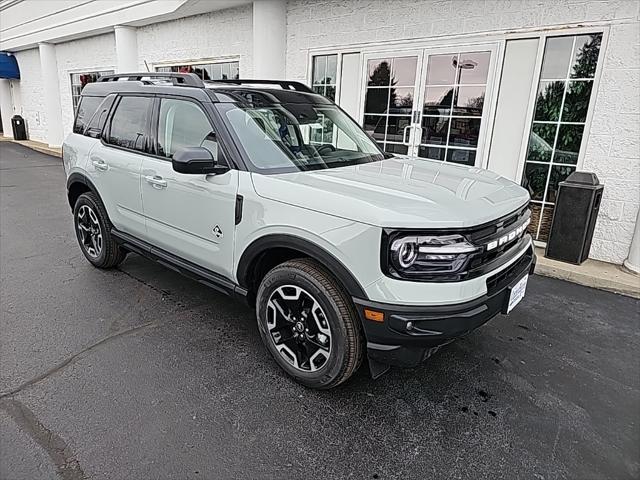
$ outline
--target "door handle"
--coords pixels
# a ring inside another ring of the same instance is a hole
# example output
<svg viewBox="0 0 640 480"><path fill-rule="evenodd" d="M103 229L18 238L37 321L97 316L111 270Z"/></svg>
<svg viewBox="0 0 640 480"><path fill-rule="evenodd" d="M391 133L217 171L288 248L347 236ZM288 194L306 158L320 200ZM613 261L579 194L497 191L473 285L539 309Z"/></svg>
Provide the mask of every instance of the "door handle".
<svg viewBox="0 0 640 480"><path fill-rule="evenodd" d="M410 145L410 142L411 140L409 135L409 140L407 140L407 130L412 131L409 129L412 129L412 125L407 125L409 126L404 127L403 131L403 135L402 142L404 145Z"/></svg>
<svg viewBox="0 0 640 480"><path fill-rule="evenodd" d="M93 160L92 163L96 170L104 171L108 170L109 166L102 160L101 159L99 160Z"/></svg>
<svg viewBox="0 0 640 480"><path fill-rule="evenodd" d="M417 125L415 127L414 140L417 139L417 141L413 143L422 143L422 137L423 129L421 126Z"/></svg>
<svg viewBox="0 0 640 480"><path fill-rule="evenodd" d="M154 176L145 176L145 180L155 188L161 189L162 188L166 188L167 184L167 181L162 178L161 176L156 175Z"/></svg>

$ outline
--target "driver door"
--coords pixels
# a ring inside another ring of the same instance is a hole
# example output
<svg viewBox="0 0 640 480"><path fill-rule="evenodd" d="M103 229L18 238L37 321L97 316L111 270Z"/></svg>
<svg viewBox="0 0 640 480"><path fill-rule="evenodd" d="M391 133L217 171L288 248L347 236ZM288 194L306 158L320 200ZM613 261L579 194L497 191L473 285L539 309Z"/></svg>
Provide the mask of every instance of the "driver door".
<svg viewBox="0 0 640 480"><path fill-rule="evenodd" d="M177 148L202 146L210 150L219 163L224 165L225 161L214 129L208 117L200 104L186 99L160 98L156 109L157 113L152 129L156 134L156 156L146 157L143 162L141 183L142 199L149 243L228 278L233 278L233 251L235 231L235 206L238 183L237 170L231 170L219 175L185 174L175 172L172 167L171 159Z"/></svg>

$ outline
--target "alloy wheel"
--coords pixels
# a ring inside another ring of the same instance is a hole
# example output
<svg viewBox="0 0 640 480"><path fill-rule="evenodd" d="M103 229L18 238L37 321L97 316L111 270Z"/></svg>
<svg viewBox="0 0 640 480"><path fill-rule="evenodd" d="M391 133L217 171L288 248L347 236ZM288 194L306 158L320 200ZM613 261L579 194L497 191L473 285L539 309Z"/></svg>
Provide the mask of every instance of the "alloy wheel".
<svg viewBox="0 0 640 480"><path fill-rule="evenodd" d="M271 338L280 355L293 367L304 372L314 372L322 368L330 357L332 346L331 332L327 318L318 301L307 291L299 286L291 285L285 285L278 288L271 294L267 303L267 327Z"/></svg>
<svg viewBox="0 0 640 480"><path fill-rule="evenodd" d="M101 227L96 214L92 208L88 205L81 205L78 211L76 223L80 238L81 243L87 254L93 258L98 258L102 250L103 241Z"/></svg>

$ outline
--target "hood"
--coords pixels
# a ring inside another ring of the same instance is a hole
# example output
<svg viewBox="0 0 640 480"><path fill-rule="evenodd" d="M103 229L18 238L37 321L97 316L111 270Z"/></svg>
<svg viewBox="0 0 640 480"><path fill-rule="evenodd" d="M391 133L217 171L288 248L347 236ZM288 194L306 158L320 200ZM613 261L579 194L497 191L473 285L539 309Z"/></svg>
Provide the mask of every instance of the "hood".
<svg viewBox="0 0 640 480"><path fill-rule="evenodd" d="M253 183L257 194L265 198L380 227L416 228L469 227L489 222L512 212L529 201L529 194L524 188L488 170L411 157L395 157L380 162L313 171L271 175L252 174Z"/></svg>

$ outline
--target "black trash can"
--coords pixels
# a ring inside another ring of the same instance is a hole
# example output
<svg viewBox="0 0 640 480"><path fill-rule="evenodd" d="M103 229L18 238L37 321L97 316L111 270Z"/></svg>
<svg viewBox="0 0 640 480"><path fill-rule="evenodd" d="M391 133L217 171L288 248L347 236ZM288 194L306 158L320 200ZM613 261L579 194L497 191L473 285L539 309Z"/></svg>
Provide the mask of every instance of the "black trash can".
<svg viewBox="0 0 640 480"><path fill-rule="evenodd" d="M27 140L26 126L23 118L19 115L14 115L11 120L12 125L13 137L16 140Z"/></svg>
<svg viewBox="0 0 640 480"><path fill-rule="evenodd" d="M545 257L556 260L579 265L588 258L594 230L599 210L604 188L600 183L595 173L583 172L574 172L564 181L559 183L556 203L549 236L545 253Z"/></svg>

